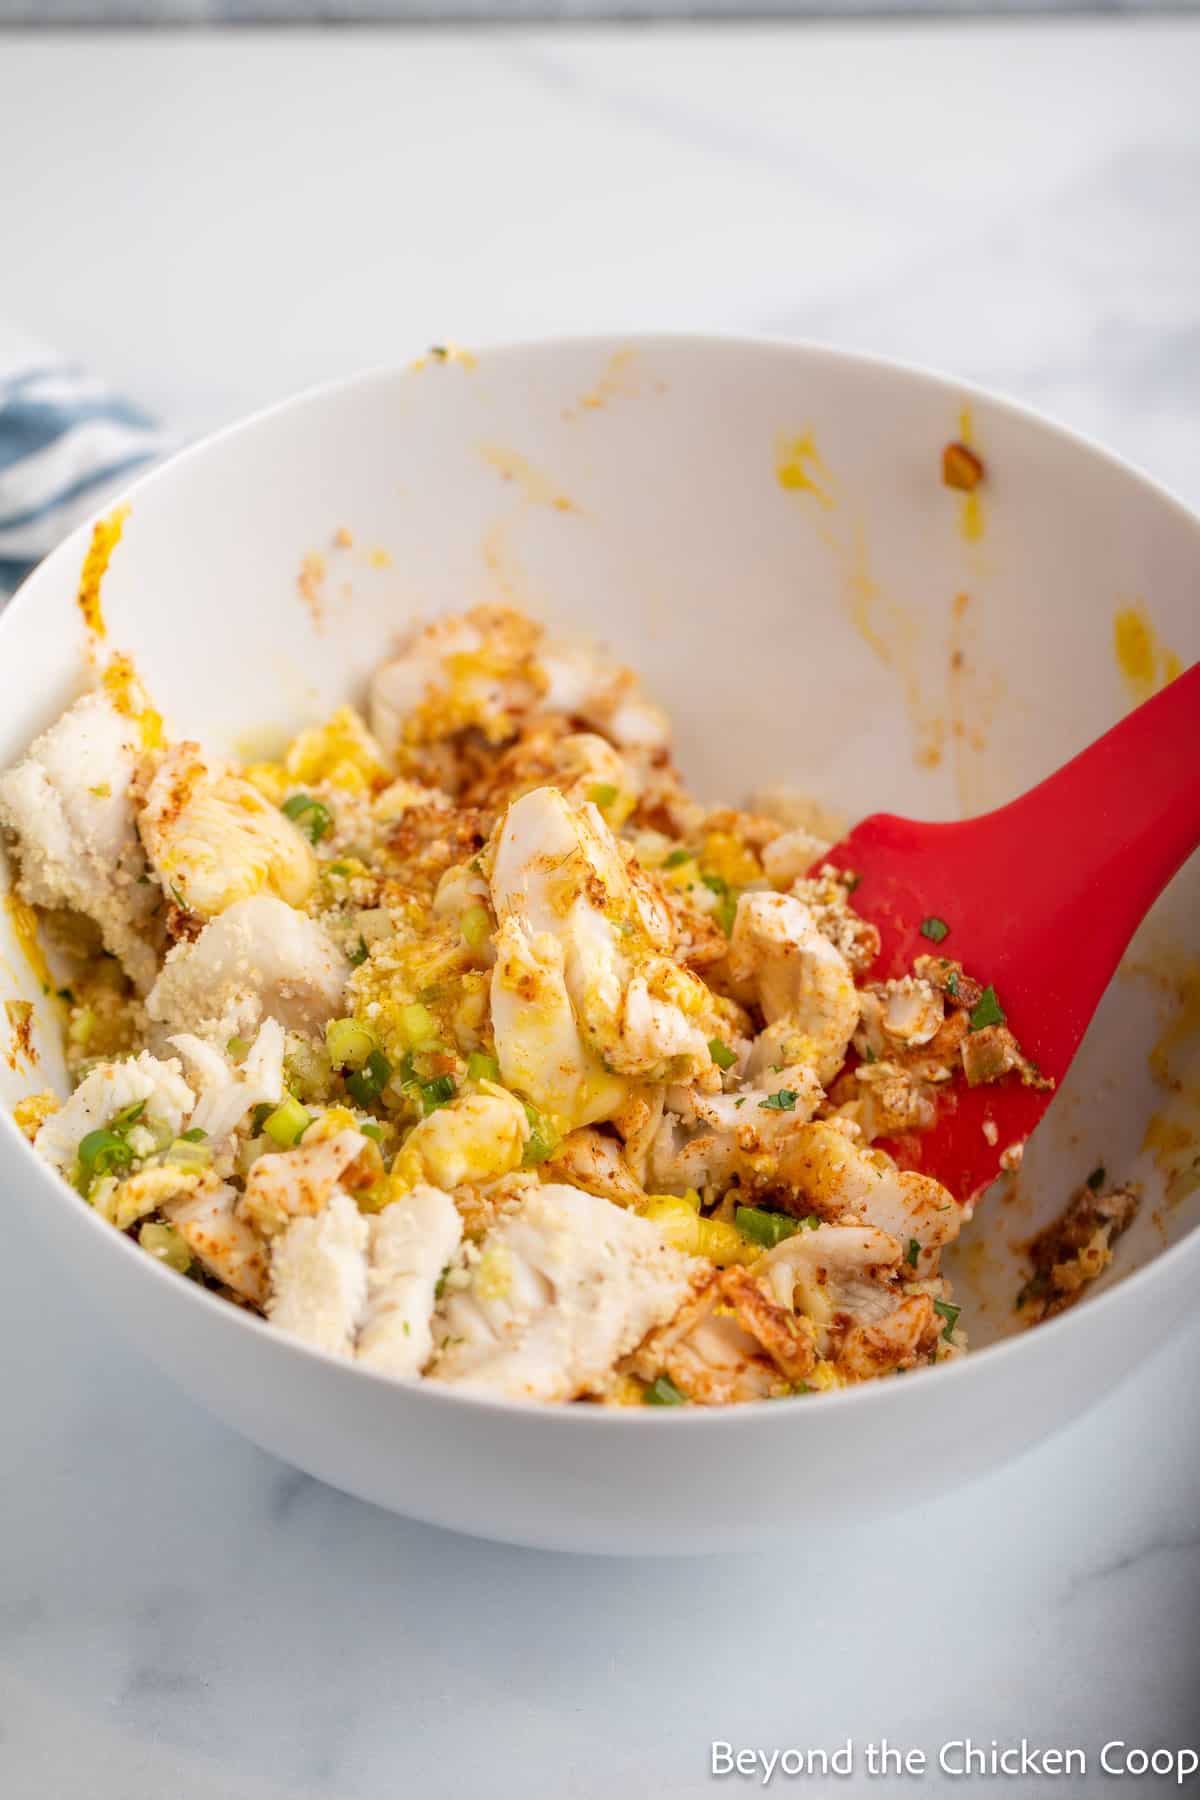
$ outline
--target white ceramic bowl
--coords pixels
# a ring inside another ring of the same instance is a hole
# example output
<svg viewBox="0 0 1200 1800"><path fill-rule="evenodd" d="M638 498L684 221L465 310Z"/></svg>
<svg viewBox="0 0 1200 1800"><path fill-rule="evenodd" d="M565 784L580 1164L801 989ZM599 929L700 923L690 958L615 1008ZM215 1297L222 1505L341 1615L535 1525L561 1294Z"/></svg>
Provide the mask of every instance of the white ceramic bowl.
<svg viewBox="0 0 1200 1800"><path fill-rule="evenodd" d="M102 593L111 646L131 651L172 727L222 747L301 725L360 689L367 671L410 618L497 597L610 643L675 714L682 765L704 796L734 798L771 783L798 786L853 814L883 808L936 817L981 809L1025 788L1110 724L1134 697L1114 657L1114 615L1142 601L1159 639L1187 662L1200 655L1200 530L1194 517L1123 464L1016 408L921 372L780 342L656 339L530 345L367 376L302 397L193 449L139 484ZM1165 1204L1164 1177L1178 1191L1197 1114L1154 1082L1147 1060L1169 1021L1171 958L1200 951L1195 858L1139 938L1140 973L1118 978L1027 1160L1016 1194L990 1196L954 1260L976 1351L961 1363L833 1395L726 1410L529 1409L396 1384L310 1351L159 1267L79 1203L0 1116L0 1185L50 1239L63 1268L189 1395L264 1446L324 1480L398 1511L473 1533L549 1548L659 1552L726 1547L749 1515L761 1540L811 1517L862 1516L910 1504L1014 1456L1097 1400L1166 1334L1200 1287L1198 1194ZM1057 1211L1078 1181L1099 1163L1146 1180L1149 1198L1102 1288L1074 1311L1030 1333L1017 1332L1015 1242ZM76 588L89 532L80 531L39 568L0 620L0 767L12 761L86 681ZM55 1018L0 912L0 995L37 1001L39 1070L0 1068L0 1102L63 1078ZM965 426L988 468L980 518L940 482L940 449ZM1187 1047L1179 1030L1164 1046L1174 1077ZM309 569L310 606L297 585L304 557L318 551ZM332 547L337 527L351 529L353 549Z"/></svg>

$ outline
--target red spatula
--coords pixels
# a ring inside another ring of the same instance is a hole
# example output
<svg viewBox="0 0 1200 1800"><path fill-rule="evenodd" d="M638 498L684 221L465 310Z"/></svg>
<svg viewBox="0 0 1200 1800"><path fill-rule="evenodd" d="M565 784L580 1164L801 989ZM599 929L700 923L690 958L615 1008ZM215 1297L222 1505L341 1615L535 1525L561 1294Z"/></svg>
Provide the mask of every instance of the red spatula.
<svg viewBox="0 0 1200 1800"><path fill-rule="evenodd" d="M902 976L923 952L951 957L980 982L993 985L1012 1032L1043 1074L1059 1084L1132 934L1158 894L1200 841L1200 663L1195 665L1039 786L999 810L968 821L930 825L880 813L864 820L822 860L859 874L852 905L879 928L883 944L872 977ZM936 1176L965 1204L998 1175L1003 1150L1028 1138L1054 1093L1026 1086L1011 1073L999 1081L970 1089L960 1075L942 1100L935 1128L888 1145L901 1163Z"/></svg>

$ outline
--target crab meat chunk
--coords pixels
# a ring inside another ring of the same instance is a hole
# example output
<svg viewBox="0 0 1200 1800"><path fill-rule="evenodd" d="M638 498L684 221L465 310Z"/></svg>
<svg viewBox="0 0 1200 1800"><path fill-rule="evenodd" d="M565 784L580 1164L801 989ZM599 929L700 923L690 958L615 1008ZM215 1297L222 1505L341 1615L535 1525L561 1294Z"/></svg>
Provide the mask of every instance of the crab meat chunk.
<svg viewBox="0 0 1200 1800"><path fill-rule="evenodd" d="M184 742L167 749L147 786L138 822L146 852L166 894L186 910L210 919L234 903L265 891L292 905L301 905L315 886L317 871L314 852L297 827L253 786L219 761L207 758L196 743Z"/></svg>
<svg viewBox="0 0 1200 1800"><path fill-rule="evenodd" d="M915 1239L922 1257L916 1266L924 1273L932 1266L929 1255L957 1236L963 1221L963 1211L948 1190L933 1177L914 1171L903 1171L881 1152L861 1149L834 1120L815 1120L802 1127L791 1140L780 1170L785 1181L820 1216L834 1219L848 1213L906 1245Z"/></svg>
<svg viewBox="0 0 1200 1800"><path fill-rule="evenodd" d="M554 788L539 788L510 805L495 840L489 882L500 926L512 921L530 949L541 937L553 938L562 954L562 980L578 1030L588 1046L619 1074L652 1080L709 1074L713 1070L708 1044L715 1031L711 996L705 985L662 953L670 946L670 918L649 882L633 877L608 826L593 803L575 807ZM493 1009L507 984L499 962L494 976ZM497 1031L502 1067L505 1054Z"/></svg>
<svg viewBox="0 0 1200 1800"><path fill-rule="evenodd" d="M181 1234L192 1253L214 1277L255 1305L262 1305L266 1294L267 1274L267 1251L261 1240L235 1210L238 1196L235 1189L227 1183L203 1184L195 1193L179 1201L164 1201L160 1209Z"/></svg>
<svg viewBox="0 0 1200 1800"><path fill-rule="evenodd" d="M749 892L740 897L732 931L728 966L733 979L750 985L769 1026L793 1040L792 1057L809 1062L824 1087L837 1075L859 1018L859 1002L850 967L838 949L821 933L807 907L790 895L768 892ZM796 1051L800 1042L807 1046L802 1058Z"/></svg>
<svg viewBox="0 0 1200 1800"><path fill-rule="evenodd" d="M350 970L348 962L320 924L271 895L259 894L232 904L206 926L194 941L181 941L170 952L146 1001L148 1016L175 1029L222 1042L235 1035L252 1035L265 1017L273 1017L286 1029L313 1035L339 1012Z"/></svg>
<svg viewBox="0 0 1200 1800"><path fill-rule="evenodd" d="M434 1342L431 1322L440 1278L457 1253L462 1237L462 1218L449 1194L423 1182L369 1221L366 1311L356 1345L356 1359L365 1366L398 1379L418 1376L433 1353Z"/></svg>
<svg viewBox="0 0 1200 1800"><path fill-rule="evenodd" d="M652 1223L603 1199L565 1185L547 1184L530 1191L517 1210L502 1216L486 1237L465 1289L446 1288L433 1328L439 1351L431 1371L433 1378L473 1391L529 1400L560 1401L603 1392L617 1364L655 1327L675 1315L705 1267L667 1246Z"/></svg>
<svg viewBox="0 0 1200 1800"><path fill-rule="evenodd" d="M167 1040L184 1058L200 1097L191 1121L215 1147L224 1143L238 1128L251 1108L261 1104L278 1105L283 1096L284 1030L277 1020L269 1017L262 1022L256 1038L240 1066L233 1064L227 1055L210 1042L191 1033L176 1033Z"/></svg>
<svg viewBox="0 0 1200 1800"><path fill-rule="evenodd" d="M119 1062L104 1063L91 1070L60 1109L49 1116L35 1138L35 1150L66 1175L75 1164L79 1142L92 1131L108 1125L115 1116L138 1103L145 1103L138 1123L148 1127L156 1125L176 1137L195 1104L195 1093L184 1079L178 1059L164 1061L146 1052Z"/></svg>
<svg viewBox="0 0 1200 1800"><path fill-rule="evenodd" d="M154 980L156 964L152 919L159 902L154 887L145 880L145 857L136 829L130 785L142 751L138 722L120 715L104 692L93 692L76 701L32 746L20 764L0 775L0 824L15 836L20 863L19 893L32 905L76 910L95 922L106 948L117 958L140 992Z"/></svg>
<svg viewBox="0 0 1200 1800"><path fill-rule="evenodd" d="M649 1178L655 1191L680 1194L691 1188L701 1190L713 1184L727 1185L735 1176L747 1190L774 1186L789 1156L789 1146L819 1106L824 1094L811 1068L795 1064L774 1069L728 1093L707 1095L685 1086L668 1089L664 1115L650 1153Z"/></svg>
<svg viewBox="0 0 1200 1800"><path fill-rule="evenodd" d="M351 1357L367 1303L367 1265L368 1223L349 1196L337 1189L316 1215L296 1217L272 1243L266 1313L273 1323L311 1346L336 1355Z"/></svg>
<svg viewBox="0 0 1200 1800"><path fill-rule="evenodd" d="M530 657L540 629L514 611L498 606L480 606L463 616L436 620L410 637L397 656L379 667L372 678L369 699L369 726L386 753L393 753L404 743L430 743L468 728L480 729L490 744L501 744L514 734L521 717L537 705L541 683Z"/></svg>
<svg viewBox="0 0 1200 1800"><path fill-rule="evenodd" d="M258 1156L250 1167L238 1211L263 1238L273 1238L296 1217L317 1215L327 1204L340 1183L351 1185L350 1175L360 1160L371 1161L371 1141L356 1130L344 1129L329 1137L303 1143L290 1150Z"/></svg>
<svg viewBox="0 0 1200 1800"><path fill-rule="evenodd" d="M938 1322L929 1293L905 1295L898 1278L903 1263L901 1245L889 1234L866 1225L824 1225L815 1231L801 1231L771 1250L756 1266L755 1276L779 1306L793 1308L814 1324L818 1354L831 1357L845 1380L866 1380L895 1368L911 1366L936 1343Z"/></svg>

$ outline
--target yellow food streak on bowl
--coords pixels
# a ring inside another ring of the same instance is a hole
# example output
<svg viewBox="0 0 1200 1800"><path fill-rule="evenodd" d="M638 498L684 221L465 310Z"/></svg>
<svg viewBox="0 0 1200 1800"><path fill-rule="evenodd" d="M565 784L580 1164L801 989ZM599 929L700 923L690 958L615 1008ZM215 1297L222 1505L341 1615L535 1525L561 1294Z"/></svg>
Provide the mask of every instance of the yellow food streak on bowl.
<svg viewBox="0 0 1200 1800"><path fill-rule="evenodd" d="M1141 704L1179 675L1182 670L1181 660L1175 652L1161 642L1144 601L1139 598L1131 605L1119 608L1114 616L1113 643L1117 665L1132 703Z"/></svg>
<svg viewBox="0 0 1200 1800"><path fill-rule="evenodd" d="M135 722L139 726L143 750L160 748L164 740L162 717L151 705L130 656L118 652L110 660L102 676L102 684L117 712Z"/></svg>
<svg viewBox="0 0 1200 1800"><path fill-rule="evenodd" d="M120 540L129 508L122 505L94 526L91 541L82 566L77 603L87 629L94 638L101 641L106 635L107 629L101 606L101 585L114 551Z"/></svg>
<svg viewBox="0 0 1200 1800"><path fill-rule="evenodd" d="M960 530L963 537L968 543L977 543L983 538L985 526L985 516L981 497L976 489L963 495L960 514Z"/></svg>
<svg viewBox="0 0 1200 1800"><path fill-rule="evenodd" d="M480 446L480 453L486 462L499 473L504 480L515 482L520 488L523 498L532 504L546 505L558 511L578 513L580 509L551 479L520 452L503 446L486 444Z"/></svg>
<svg viewBox="0 0 1200 1800"><path fill-rule="evenodd" d="M45 993L50 992L53 986L50 970L39 940L37 916L34 909L14 892L10 891L3 896L4 911L8 914L13 937L34 976Z"/></svg>
<svg viewBox="0 0 1200 1800"><path fill-rule="evenodd" d="M777 444L775 467L777 483L786 491L799 491L811 493L822 506L831 509L836 505L836 500L828 485L828 471L810 430L798 436L782 437Z"/></svg>

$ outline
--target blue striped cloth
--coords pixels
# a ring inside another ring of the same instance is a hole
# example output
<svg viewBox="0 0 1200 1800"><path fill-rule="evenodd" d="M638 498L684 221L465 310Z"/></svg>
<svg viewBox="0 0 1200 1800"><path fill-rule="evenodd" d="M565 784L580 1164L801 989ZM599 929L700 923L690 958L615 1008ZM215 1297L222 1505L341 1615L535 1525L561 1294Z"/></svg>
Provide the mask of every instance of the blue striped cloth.
<svg viewBox="0 0 1200 1800"><path fill-rule="evenodd" d="M148 416L76 366L0 332L0 605L35 564L85 516L103 506L106 497L170 447L165 436Z"/></svg>

